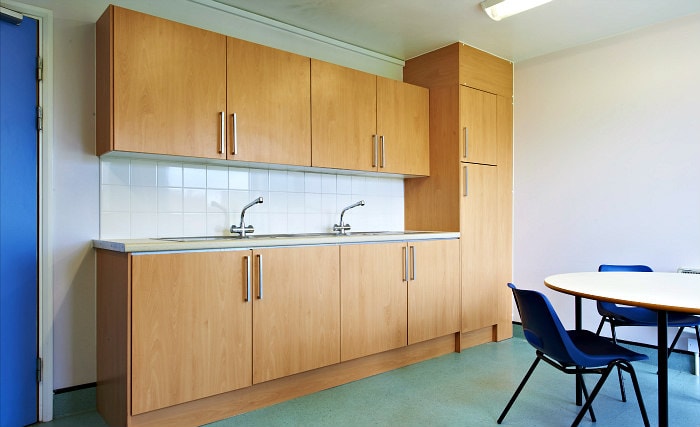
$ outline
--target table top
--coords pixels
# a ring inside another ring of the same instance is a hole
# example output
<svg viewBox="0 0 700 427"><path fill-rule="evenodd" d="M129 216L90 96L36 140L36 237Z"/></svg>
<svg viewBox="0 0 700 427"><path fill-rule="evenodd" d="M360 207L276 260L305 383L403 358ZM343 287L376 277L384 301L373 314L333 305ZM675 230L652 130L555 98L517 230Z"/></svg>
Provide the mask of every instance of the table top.
<svg viewBox="0 0 700 427"><path fill-rule="evenodd" d="M581 272L552 275L545 279L545 285L554 290L576 296L621 304L640 306L655 310L664 310L700 314L700 275L694 274L654 272Z"/></svg>

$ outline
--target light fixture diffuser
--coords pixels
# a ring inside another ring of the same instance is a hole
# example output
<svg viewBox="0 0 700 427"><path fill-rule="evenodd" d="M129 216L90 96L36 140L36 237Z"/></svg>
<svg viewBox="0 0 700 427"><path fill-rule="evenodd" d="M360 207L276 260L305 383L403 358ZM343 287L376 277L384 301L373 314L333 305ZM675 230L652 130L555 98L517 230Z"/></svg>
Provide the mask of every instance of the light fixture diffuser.
<svg viewBox="0 0 700 427"><path fill-rule="evenodd" d="M552 0L486 0L480 3L484 11L491 19L497 21L533 8L549 2Z"/></svg>

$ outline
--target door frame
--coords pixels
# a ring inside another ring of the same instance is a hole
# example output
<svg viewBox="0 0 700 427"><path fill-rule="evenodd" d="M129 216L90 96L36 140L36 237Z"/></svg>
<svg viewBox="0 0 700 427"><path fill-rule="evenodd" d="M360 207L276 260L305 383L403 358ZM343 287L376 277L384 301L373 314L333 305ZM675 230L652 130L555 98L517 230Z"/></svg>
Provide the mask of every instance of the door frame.
<svg viewBox="0 0 700 427"><path fill-rule="evenodd" d="M38 51L43 60L43 72L42 79L38 84L38 101L43 110L43 129L38 132L38 203L39 207L38 218L39 243L38 258L39 269L38 280L38 355L42 360L42 380L38 385L38 421L49 421L53 419L53 261L53 233L51 225L54 214L53 194L50 190L53 186L52 174L53 142L53 11L10 0L0 0L1 5L38 21L39 32L38 37Z"/></svg>

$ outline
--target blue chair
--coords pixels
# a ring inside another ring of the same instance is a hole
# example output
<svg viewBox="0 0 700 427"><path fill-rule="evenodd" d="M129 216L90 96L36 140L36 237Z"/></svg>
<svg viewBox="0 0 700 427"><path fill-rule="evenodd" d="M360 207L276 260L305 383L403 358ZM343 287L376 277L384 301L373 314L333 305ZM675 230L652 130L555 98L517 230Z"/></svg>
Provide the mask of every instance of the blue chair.
<svg viewBox="0 0 700 427"><path fill-rule="evenodd" d="M500 425L540 361L544 361L564 373L576 375L582 388L585 402L571 426L577 427L587 411L593 422L597 421L591 405L614 367L618 367L630 374L645 427L650 425L636 375L631 362L649 359L646 355L634 352L613 343L608 339L586 330L565 330L549 301L543 294L530 290L519 290L511 283L507 284L512 290L520 315L525 338L536 350L536 358L497 421ZM601 374L601 376L589 396L583 379L583 374Z"/></svg>
<svg viewBox="0 0 700 427"><path fill-rule="evenodd" d="M617 342L615 327L626 326L657 326L657 312L641 307L623 306L608 302L597 301L597 310L602 317L596 333L599 335L605 322L609 322L613 344ZM679 328L667 352L667 358L670 356L685 327L694 327L698 342L700 342L700 317L684 313L668 312L668 326ZM598 272L653 272L651 268L645 265L621 265L603 264L598 267ZM618 371L622 401L626 401L626 396L622 374Z"/></svg>

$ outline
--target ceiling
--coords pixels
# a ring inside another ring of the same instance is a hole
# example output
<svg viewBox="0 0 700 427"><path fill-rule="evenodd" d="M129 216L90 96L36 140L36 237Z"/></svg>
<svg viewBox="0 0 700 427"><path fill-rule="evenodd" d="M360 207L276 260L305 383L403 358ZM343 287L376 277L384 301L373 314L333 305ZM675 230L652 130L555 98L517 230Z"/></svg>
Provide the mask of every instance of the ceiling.
<svg viewBox="0 0 700 427"><path fill-rule="evenodd" d="M479 0L214 0L221 3L395 58L405 60L454 42L460 41L509 60L516 62L599 40L688 15L700 13L700 0L555 0L537 8L498 22L492 21L481 9Z"/></svg>

